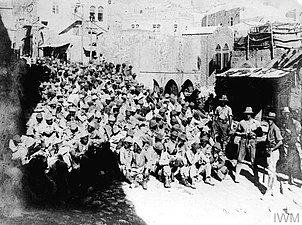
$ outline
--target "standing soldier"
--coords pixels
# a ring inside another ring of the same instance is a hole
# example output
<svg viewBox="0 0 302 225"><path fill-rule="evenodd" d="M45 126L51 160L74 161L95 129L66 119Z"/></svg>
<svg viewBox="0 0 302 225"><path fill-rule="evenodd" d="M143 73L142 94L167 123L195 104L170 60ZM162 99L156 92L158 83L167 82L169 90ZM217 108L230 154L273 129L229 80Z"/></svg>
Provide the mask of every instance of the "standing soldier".
<svg viewBox="0 0 302 225"><path fill-rule="evenodd" d="M232 110L227 104L228 100L226 95L222 95L222 98L218 100L221 102L221 105L216 108L214 116L214 123L213 130L214 128L215 141L217 141L217 138L221 143L223 152L225 153L227 142L228 144L228 138L230 129L232 122L232 116L233 118Z"/></svg>
<svg viewBox="0 0 302 225"><path fill-rule="evenodd" d="M242 166L243 161L246 155L246 153L248 153L251 159L251 166L253 170L255 180L253 181L257 184L258 180L257 166L255 165L254 165L256 153L256 140L257 136L262 136L262 131L260 126L260 122L251 117L254 113L251 107L246 107L246 109L244 113L247 117L245 119L240 121L237 128L236 135L240 136L241 138L239 145L239 148L238 163L236 167L236 171L235 182L239 184L239 180L238 180Z"/></svg>
<svg viewBox="0 0 302 225"><path fill-rule="evenodd" d="M280 148L282 144L282 138L280 130L276 124L275 125L276 114L272 112L268 112L270 113L264 118L268 121L269 127L266 142L268 171L269 175L267 190L265 194L273 196L273 188L274 180L276 180L276 169L277 161L279 160L280 152Z"/></svg>
<svg viewBox="0 0 302 225"><path fill-rule="evenodd" d="M301 160L302 160L302 153L300 141L301 135L301 125L299 121L293 118L290 111L288 107L284 107L283 112L284 118L282 126L284 135L285 143L285 148L287 151L287 158L289 177L289 184L293 184L293 174L296 169L297 161L296 152L298 152ZM302 162L298 162L300 168Z"/></svg>

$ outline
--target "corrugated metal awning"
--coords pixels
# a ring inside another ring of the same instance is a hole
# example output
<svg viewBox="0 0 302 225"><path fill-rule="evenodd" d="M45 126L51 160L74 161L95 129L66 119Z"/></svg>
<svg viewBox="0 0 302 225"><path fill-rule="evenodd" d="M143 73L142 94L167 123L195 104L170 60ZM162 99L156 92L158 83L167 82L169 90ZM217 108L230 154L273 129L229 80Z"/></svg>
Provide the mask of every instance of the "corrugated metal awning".
<svg viewBox="0 0 302 225"><path fill-rule="evenodd" d="M268 68L270 69L260 68L237 68L235 69L231 69L221 74L217 74L216 77L231 77L229 78L236 77L240 77L259 78L268 78L266 79L278 78L282 77L294 72L297 69L286 68L282 69Z"/></svg>

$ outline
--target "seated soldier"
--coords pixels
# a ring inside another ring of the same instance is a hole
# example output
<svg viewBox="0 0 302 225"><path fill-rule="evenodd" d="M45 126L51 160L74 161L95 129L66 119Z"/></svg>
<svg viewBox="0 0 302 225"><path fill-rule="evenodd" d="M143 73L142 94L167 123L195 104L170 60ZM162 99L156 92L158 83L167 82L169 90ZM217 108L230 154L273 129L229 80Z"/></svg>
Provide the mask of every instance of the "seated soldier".
<svg viewBox="0 0 302 225"><path fill-rule="evenodd" d="M196 182L200 182L202 180L202 176L200 175L204 174L206 178L205 179L205 183L213 186L214 185L211 181L211 170L210 157L209 153L211 152L211 148L207 143L208 140L204 137L201 140L201 144L196 143L196 142L192 144L191 151L192 152L188 151L187 157L190 168L189 174L190 174L191 183L193 186Z"/></svg>
<svg viewBox="0 0 302 225"><path fill-rule="evenodd" d="M150 168L149 159L147 152L142 149L142 141L137 139L134 143L133 153L133 157L131 162L130 175L132 178L133 182L130 187L133 188L139 186L137 185L142 185L143 189L146 190L147 188L147 183L149 179L150 172Z"/></svg>
<svg viewBox="0 0 302 225"><path fill-rule="evenodd" d="M119 155L119 166L121 171L125 177L127 181L131 184L133 181L131 177L130 170L131 172L131 162L133 158L133 140L131 137L127 136L123 142L123 146L120 148Z"/></svg>
<svg viewBox="0 0 302 225"><path fill-rule="evenodd" d="M162 150L160 156L159 163L160 173L160 177L159 175L160 180L163 180L165 189L166 188L171 188L170 181L171 183L171 172L170 161L171 157L167 150L166 150L164 146L160 146Z"/></svg>
<svg viewBox="0 0 302 225"><path fill-rule="evenodd" d="M219 142L216 142L213 147L212 150L211 164L213 173L219 181L223 181L228 173L228 169L225 165L225 160L226 160L222 150L221 145Z"/></svg>

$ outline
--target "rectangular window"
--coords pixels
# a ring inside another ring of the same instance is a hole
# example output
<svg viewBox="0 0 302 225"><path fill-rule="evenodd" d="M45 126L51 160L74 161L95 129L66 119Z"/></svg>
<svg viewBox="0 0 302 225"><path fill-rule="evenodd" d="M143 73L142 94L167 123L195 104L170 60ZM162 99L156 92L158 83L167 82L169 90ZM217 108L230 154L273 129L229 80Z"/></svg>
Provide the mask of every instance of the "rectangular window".
<svg viewBox="0 0 302 225"><path fill-rule="evenodd" d="M73 35L78 36L80 35L80 28L78 27L74 27L73 30Z"/></svg>
<svg viewBox="0 0 302 225"><path fill-rule="evenodd" d="M54 14L58 14L59 12L59 7L58 3L54 2L52 6L52 13Z"/></svg>
<svg viewBox="0 0 302 225"><path fill-rule="evenodd" d="M215 66L218 71L221 70L221 53L216 53L215 58Z"/></svg>
<svg viewBox="0 0 302 225"><path fill-rule="evenodd" d="M103 13L98 13L98 20L99 22L103 22Z"/></svg>

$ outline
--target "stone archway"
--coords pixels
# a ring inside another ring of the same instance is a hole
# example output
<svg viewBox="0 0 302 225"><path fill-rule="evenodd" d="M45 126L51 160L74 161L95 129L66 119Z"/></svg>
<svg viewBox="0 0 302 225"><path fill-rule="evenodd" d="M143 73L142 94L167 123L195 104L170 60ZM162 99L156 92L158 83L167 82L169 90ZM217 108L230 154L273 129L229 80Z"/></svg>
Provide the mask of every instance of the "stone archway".
<svg viewBox="0 0 302 225"><path fill-rule="evenodd" d="M185 91L187 88L187 91L192 93L194 89L194 86L191 80L189 79L188 79L182 84L181 91Z"/></svg>
<svg viewBox="0 0 302 225"><path fill-rule="evenodd" d="M160 87L158 83L154 78L153 81L153 91L157 93L160 93Z"/></svg>
<svg viewBox="0 0 302 225"><path fill-rule="evenodd" d="M172 93L177 96L179 92L179 90L176 82L172 79L170 79L165 86L164 93L172 94Z"/></svg>

